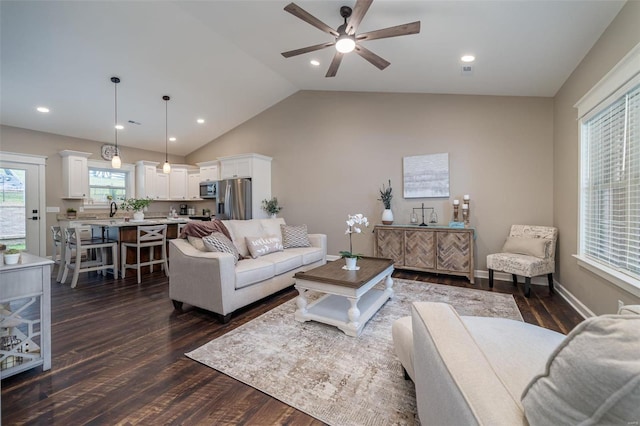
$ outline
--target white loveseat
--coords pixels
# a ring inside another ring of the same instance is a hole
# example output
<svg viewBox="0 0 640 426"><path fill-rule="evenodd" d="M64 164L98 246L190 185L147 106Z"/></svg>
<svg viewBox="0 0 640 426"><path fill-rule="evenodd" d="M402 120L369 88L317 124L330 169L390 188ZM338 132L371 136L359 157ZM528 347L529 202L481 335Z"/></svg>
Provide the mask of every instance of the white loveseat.
<svg viewBox="0 0 640 426"><path fill-rule="evenodd" d="M308 234L310 247L294 247L252 258L247 248L245 237L264 237L282 234L280 225L285 225L284 219L225 220L221 221L228 231L235 246L243 258L234 265L234 255L222 252L203 251L197 248L183 237L169 241L170 285L170 296L176 309L180 310L185 303L216 313L222 322L229 321L231 314L238 309L294 284L293 275L299 271L305 271L326 263L327 242L325 234Z"/></svg>
<svg viewBox="0 0 640 426"><path fill-rule="evenodd" d="M587 319L574 328L567 336L533 325L507 319L459 316L449 304L419 302L412 305L412 315L395 321L392 328L394 347L406 373L414 380L419 418L423 425L561 425L586 424L621 425L636 424L640 418L640 363L638 356L640 337L640 306L624 306L617 315L604 315Z"/></svg>

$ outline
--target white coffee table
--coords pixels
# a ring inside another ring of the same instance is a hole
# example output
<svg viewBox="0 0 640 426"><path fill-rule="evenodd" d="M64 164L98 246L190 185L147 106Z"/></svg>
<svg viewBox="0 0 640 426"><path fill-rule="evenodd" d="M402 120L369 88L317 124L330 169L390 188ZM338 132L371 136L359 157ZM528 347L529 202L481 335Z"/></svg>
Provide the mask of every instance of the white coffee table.
<svg viewBox="0 0 640 426"><path fill-rule="evenodd" d="M393 260L381 258L365 257L358 261L359 270L354 271L343 269L344 261L337 260L305 272L299 272L294 275L295 281L295 287L299 293L296 302L298 308L295 313L295 319L300 322L315 321L335 326L350 336L359 336L365 325L388 299L393 297L393 280L391 276L394 270ZM306 295L309 290L325 294L317 300L309 304ZM372 288L384 279L385 285L384 291Z"/></svg>

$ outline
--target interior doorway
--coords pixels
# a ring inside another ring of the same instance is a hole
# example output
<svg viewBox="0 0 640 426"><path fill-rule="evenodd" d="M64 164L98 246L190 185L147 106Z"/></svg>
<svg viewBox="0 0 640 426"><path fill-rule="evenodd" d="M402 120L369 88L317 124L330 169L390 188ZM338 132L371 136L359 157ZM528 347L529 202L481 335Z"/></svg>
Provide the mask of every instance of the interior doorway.
<svg viewBox="0 0 640 426"><path fill-rule="evenodd" d="M8 153L0 153L0 243L5 245L9 248L16 248L40 256L46 256L46 215L44 211L45 207L45 157Z"/></svg>

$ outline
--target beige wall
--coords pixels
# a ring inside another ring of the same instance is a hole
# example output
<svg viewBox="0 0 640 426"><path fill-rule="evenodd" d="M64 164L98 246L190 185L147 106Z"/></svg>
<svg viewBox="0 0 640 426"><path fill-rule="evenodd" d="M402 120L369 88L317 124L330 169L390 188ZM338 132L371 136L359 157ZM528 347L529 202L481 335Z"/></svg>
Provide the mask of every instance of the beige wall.
<svg viewBox="0 0 640 426"><path fill-rule="evenodd" d="M577 252L577 241L579 158L579 133L576 109L572 106L585 94L631 50L640 40L640 1L629 1L624 7L602 36L564 84L554 99L554 222L559 229L559 282L565 287L595 314L614 313L617 308L617 301L622 300L625 304L640 303L640 299L601 279L592 273L579 267L572 255Z"/></svg>
<svg viewBox="0 0 640 426"><path fill-rule="evenodd" d="M0 126L0 151L46 156L46 207L60 207L61 214L65 212L67 208L73 207L77 209L80 205L80 201L62 199L62 159L58 153L64 149L93 153L90 160L102 160L101 153L102 142L81 139L7 126ZM134 163L139 160L156 161L163 164L165 157L163 152L155 152L120 146L121 157L125 163ZM149 207L150 211L168 211L167 203L154 203ZM47 227L57 224L56 213L46 213ZM170 162L181 163L185 161L184 157L178 156L169 156ZM47 254L51 256L52 250L51 241L47 241ZM91 213L107 212L100 210L91 210Z"/></svg>
<svg viewBox="0 0 640 426"><path fill-rule="evenodd" d="M272 172L272 192L284 207L281 214L289 224L307 224L311 232L328 233L328 250L331 255L348 248L348 238L345 234L347 214L363 213L374 223L379 223L383 206L378 200L380 187L391 179L394 195L392 207L396 223L408 223L411 209L420 206L435 207L441 223L448 223L452 216L451 201L470 193L472 200L471 224L477 228L476 253L476 269L486 269L486 255L500 249L512 223L533 223L551 226L553 218L553 106L551 98L535 98L410 94L360 93L302 91L293 95L187 157L189 164L243 152L255 152L273 157ZM402 199L402 157L449 152L451 197L435 199ZM373 253L373 234L368 232L354 237L354 250L367 254Z"/></svg>

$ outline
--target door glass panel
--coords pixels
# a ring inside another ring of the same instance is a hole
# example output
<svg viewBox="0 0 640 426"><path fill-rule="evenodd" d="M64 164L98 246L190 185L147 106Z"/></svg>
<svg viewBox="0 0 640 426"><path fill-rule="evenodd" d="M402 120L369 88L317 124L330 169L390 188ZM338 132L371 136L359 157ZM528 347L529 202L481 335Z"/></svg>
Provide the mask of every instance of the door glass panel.
<svg viewBox="0 0 640 426"><path fill-rule="evenodd" d="M0 244L4 244L9 248L14 248L22 250L26 250L26 221L25 170L6 168L0 168Z"/></svg>

